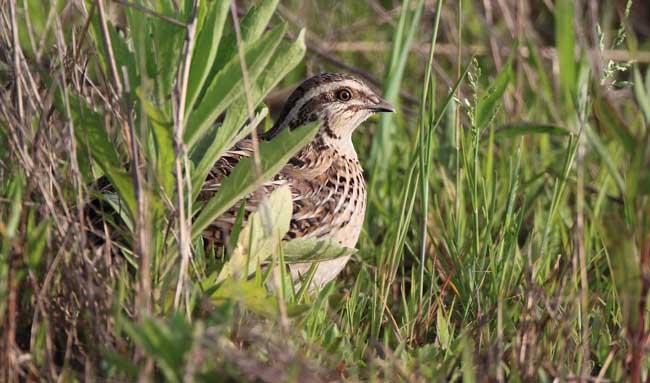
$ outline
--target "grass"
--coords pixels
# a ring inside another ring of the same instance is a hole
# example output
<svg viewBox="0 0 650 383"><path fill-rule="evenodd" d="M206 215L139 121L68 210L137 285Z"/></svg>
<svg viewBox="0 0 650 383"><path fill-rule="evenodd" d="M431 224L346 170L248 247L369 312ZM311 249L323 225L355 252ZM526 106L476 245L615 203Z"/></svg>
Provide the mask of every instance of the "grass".
<svg viewBox="0 0 650 383"><path fill-rule="evenodd" d="M640 1L622 8L618 2L518 2L510 7L496 1L262 1L58 2L9 0L0 20L0 191L0 376L2 381L36 380L297 381L640 381L649 379L647 298L650 291L650 73L647 56L650 44L641 16L650 9ZM269 125L275 112L273 91L323 69L352 72L379 86L400 111L364 125L354 137L368 183L368 211L357 250L342 276L318 292L294 286L282 266L276 274L258 265L326 259L354 251L326 241L279 241L288 228L289 195L281 189L264 198L260 212L234 224L230 249L213 249L200 236L205 226L274 174L316 133L315 124L258 144L257 157L239 165L207 204L196 199L210 168L234 142Z"/></svg>

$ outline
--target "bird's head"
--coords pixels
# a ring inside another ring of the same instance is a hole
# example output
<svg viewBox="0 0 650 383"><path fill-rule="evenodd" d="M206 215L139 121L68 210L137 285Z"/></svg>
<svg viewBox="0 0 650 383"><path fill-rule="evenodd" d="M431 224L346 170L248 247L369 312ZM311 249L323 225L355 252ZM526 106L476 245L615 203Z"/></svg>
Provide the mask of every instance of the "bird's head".
<svg viewBox="0 0 650 383"><path fill-rule="evenodd" d="M288 99L278 119L272 128L265 136L269 138L274 136L285 128L292 129L312 121L321 121L320 133L329 145L346 145L351 144L351 134L359 125L374 113L383 112L393 112L394 108L374 91L360 80L350 75L333 73L322 73L303 81L294 91Z"/></svg>

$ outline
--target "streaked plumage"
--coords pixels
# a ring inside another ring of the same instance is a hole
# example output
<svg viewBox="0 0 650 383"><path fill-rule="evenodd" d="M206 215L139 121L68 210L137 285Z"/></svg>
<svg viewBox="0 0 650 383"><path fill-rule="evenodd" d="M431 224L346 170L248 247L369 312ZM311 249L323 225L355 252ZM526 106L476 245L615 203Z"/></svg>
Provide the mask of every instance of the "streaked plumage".
<svg viewBox="0 0 650 383"><path fill-rule="evenodd" d="M366 204L366 192L362 169L352 144L351 133L364 121L375 112L392 111L392 107L378 96L367 86L352 76L324 73L313 77L303 82L288 99L280 116L272 128L260 137L265 140L271 139L283 129L294 129L310 121L321 120L321 128L312 142L304 148L270 181L260 187L269 192L281 185L289 185L293 199L293 209L290 229L285 239L304 237L331 238L348 247L356 246L363 222ZM201 193L201 198L209 198L217 191L222 179L227 175L242 157L252 156L253 148L250 138L239 142L215 164ZM213 225L204 233L205 238L220 246L226 241L238 210L236 206L215 221ZM319 263L312 285L321 286L331 280L341 271L348 259L344 258ZM254 211L258 203L255 196L259 193L253 193L245 202L245 211ZM293 275L304 273L310 268L310 264L291 265Z"/></svg>

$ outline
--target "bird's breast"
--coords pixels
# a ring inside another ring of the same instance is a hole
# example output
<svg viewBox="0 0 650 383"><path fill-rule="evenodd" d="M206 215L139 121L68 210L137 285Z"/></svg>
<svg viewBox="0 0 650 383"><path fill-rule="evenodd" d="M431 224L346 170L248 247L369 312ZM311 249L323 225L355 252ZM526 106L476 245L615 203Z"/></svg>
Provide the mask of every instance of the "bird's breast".
<svg viewBox="0 0 650 383"><path fill-rule="evenodd" d="M313 177L306 175L302 178L295 175L292 181L294 196L295 194L291 237L303 237L326 238L332 239L347 247L355 247L364 221L366 202L366 192L362 169L357 159L353 158L340 157L333 160L327 170Z"/></svg>

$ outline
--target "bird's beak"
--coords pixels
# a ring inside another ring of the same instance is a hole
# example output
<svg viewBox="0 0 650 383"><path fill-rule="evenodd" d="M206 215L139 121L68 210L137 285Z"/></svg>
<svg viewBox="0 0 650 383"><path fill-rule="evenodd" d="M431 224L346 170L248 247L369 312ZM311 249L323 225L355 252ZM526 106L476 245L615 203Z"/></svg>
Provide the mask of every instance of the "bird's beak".
<svg viewBox="0 0 650 383"><path fill-rule="evenodd" d="M373 111L374 112L395 112L395 108L387 101L383 99L380 99L379 103L371 105L369 109Z"/></svg>

